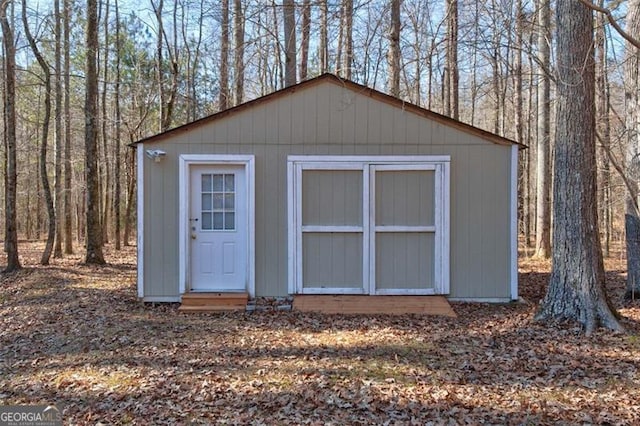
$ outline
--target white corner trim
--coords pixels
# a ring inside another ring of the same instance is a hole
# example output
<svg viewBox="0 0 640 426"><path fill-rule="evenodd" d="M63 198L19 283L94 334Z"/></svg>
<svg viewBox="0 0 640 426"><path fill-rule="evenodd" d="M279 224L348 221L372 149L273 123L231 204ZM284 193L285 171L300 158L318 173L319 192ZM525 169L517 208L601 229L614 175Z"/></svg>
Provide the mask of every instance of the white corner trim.
<svg viewBox="0 0 640 426"><path fill-rule="evenodd" d="M139 298L144 298L144 157L144 147L141 143L136 146L137 166L137 235L137 244L136 248L137 252L137 294Z"/></svg>
<svg viewBox="0 0 640 426"><path fill-rule="evenodd" d="M181 154L179 158L178 186L179 196L178 238L179 242L179 293L184 294L187 290L189 256L188 231L188 217L189 209L188 202L189 198L190 166L195 165L235 165L244 166L246 179L248 212L247 217L247 291L251 298L255 298L255 175L255 155L221 155L199 154Z"/></svg>
<svg viewBox="0 0 640 426"><path fill-rule="evenodd" d="M518 300L518 229L517 225L518 181L518 145L513 144L511 148L511 171L510 194L510 281L511 300Z"/></svg>

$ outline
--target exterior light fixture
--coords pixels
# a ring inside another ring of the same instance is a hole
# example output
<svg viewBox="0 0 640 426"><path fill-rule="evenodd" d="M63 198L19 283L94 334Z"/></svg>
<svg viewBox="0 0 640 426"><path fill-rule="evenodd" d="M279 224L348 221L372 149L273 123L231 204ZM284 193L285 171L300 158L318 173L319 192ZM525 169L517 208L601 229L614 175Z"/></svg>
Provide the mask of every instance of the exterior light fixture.
<svg viewBox="0 0 640 426"><path fill-rule="evenodd" d="M153 150L149 149L147 150L146 151L146 156L149 158L154 160L154 162L159 163L161 160L166 154L166 152L162 150L157 149Z"/></svg>

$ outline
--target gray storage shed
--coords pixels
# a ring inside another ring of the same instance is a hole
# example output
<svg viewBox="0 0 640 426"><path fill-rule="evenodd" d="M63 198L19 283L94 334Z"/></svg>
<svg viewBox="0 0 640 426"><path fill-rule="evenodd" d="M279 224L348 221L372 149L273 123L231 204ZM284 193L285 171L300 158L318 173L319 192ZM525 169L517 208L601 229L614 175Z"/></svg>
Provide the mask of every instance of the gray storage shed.
<svg viewBox="0 0 640 426"><path fill-rule="evenodd" d="M138 180L138 296L145 301L179 302L184 294L196 292L247 292L251 297L305 294L417 295L443 294L451 300L499 302L517 299L517 165L519 144L328 73L244 104L137 142Z"/></svg>

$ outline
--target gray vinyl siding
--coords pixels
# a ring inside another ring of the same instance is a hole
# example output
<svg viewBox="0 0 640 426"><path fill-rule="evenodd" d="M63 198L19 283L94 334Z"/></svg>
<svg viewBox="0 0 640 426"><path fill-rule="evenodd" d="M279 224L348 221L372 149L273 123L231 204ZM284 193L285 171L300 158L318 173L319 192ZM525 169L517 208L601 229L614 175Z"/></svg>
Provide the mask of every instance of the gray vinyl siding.
<svg viewBox="0 0 640 426"><path fill-rule="evenodd" d="M510 243L509 226L511 147L495 144L472 134L429 119L329 82L323 82L291 93L149 143L143 147L166 150L167 154L160 164L144 158L144 292L147 297L178 296L178 158L180 154L255 154L255 259L256 295L261 296L282 296L287 294L287 155L451 155L450 271L450 297L465 298L510 298ZM355 272L346 270L340 273L345 281L350 279Z"/></svg>

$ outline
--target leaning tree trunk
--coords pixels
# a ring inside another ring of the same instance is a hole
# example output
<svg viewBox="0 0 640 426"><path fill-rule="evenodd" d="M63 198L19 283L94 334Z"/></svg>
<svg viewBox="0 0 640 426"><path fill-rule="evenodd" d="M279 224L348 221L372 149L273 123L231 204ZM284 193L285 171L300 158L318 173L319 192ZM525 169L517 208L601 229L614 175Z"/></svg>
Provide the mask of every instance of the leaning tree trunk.
<svg viewBox="0 0 640 426"><path fill-rule="evenodd" d="M627 290L625 296L631 299L637 298L640 294L640 221L638 203L638 181L640 177L640 163L637 158L640 151L640 135L638 131L640 124L640 102L638 90L640 79L640 51L629 42L626 43L625 82L626 112L625 121L627 139L626 154L627 195L625 220L627 267ZM640 35L640 0L631 0L628 6L626 29L629 35L637 39Z"/></svg>
<svg viewBox="0 0 640 426"><path fill-rule="evenodd" d="M599 326L615 330L622 330L615 311L609 302L605 289L605 276L599 236L596 199L595 90L593 40L593 19L591 10L575 0L558 0L556 13L557 25L557 106L554 168L552 269L549 287L536 318L540 320L575 320L583 325L588 335Z"/></svg>
<svg viewBox="0 0 640 426"><path fill-rule="evenodd" d="M22 0L22 19L27 39L31 49L44 74L45 93L44 106L44 118L42 124L42 128L39 163L40 175L46 204L48 221L48 230L46 244L40 262L43 265L48 265L52 254L56 231L56 217L54 207L54 202L49 181L47 166L48 137L51 109L51 75L49 66L40 52L32 35L28 23L26 13L26 0Z"/></svg>

